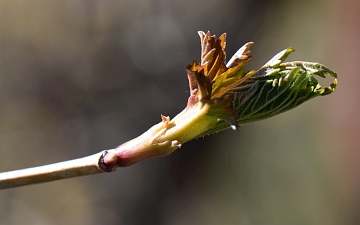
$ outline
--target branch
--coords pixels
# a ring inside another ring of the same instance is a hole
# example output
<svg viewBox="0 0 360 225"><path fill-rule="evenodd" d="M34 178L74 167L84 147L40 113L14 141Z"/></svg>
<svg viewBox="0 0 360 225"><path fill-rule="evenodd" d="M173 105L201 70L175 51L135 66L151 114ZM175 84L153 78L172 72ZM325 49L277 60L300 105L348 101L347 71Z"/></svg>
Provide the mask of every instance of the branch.
<svg viewBox="0 0 360 225"><path fill-rule="evenodd" d="M27 185L46 182L63 179L94 174L106 172L111 172L116 170L117 165L117 156L114 152L114 150L106 150L96 154L81 158L57 163L36 167L0 173L0 190L3 189L13 188L22 186Z"/></svg>

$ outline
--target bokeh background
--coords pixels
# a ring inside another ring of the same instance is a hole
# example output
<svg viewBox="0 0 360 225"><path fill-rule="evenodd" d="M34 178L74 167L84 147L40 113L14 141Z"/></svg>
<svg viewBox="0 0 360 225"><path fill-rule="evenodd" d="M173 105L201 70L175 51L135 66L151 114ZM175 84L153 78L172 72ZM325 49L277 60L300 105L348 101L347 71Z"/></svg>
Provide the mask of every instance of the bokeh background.
<svg viewBox="0 0 360 225"><path fill-rule="evenodd" d="M200 57L200 43L197 30L210 31L218 36L224 32L228 33L227 52L230 57L244 42L253 41L252 54L254 58L247 68L257 69L278 52L288 47L298 49L287 60L319 61L339 73L339 87L334 94L312 100L291 111L267 120L243 126L239 132L226 131L190 142L167 157L147 160L127 168L120 168L114 173L72 179L0 191L0 224L76 225L107 224L234 224L249 225L276 224L353 225L360 224L360 131L358 86L360 82L358 71L360 55L360 2L355 0L292 0L230 1L216 0L131 0L113 1L80 0L47 1L0 0L0 172L45 164L81 157L114 147L140 134L160 120L160 114L174 116L184 108L189 94L185 66Z"/></svg>

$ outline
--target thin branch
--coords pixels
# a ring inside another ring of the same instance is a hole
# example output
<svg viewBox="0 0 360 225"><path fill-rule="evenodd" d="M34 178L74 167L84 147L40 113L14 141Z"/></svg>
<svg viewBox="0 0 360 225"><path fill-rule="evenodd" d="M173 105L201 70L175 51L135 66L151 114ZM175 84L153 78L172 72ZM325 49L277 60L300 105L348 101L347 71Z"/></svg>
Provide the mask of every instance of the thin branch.
<svg viewBox="0 0 360 225"><path fill-rule="evenodd" d="M108 162L115 155L114 150L105 150L96 154L81 158L57 163L36 167L12 171L0 173L0 190L5 189L23 186L33 184L52 181L57 180L69 178L94 174L106 172L111 172L115 170L117 166L113 164L111 166L107 166L110 164L105 164L104 159L106 156Z"/></svg>
<svg viewBox="0 0 360 225"><path fill-rule="evenodd" d="M225 61L225 49L226 43L225 34L218 39L209 33L200 32L202 48L202 54L201 65L195 61L187 67L189 83L191 93L186 108L170 121L170 117L161 116L162 121L141 135L121 145L114 149L83 158L32 168L8 172L0 173L0 189L11 188L31 184L112 171L119 167L129 166L148 158L164 156L169 154L189 141L230 127L235 130L242 124L253 122L271 117L294 108L306 101L317 96L325 96L335 91L337 83L337 74L319 63L297 61L284 63L285 58L295 49L289 48L279 53L257 71L251 70L245 73L245 67L251 59L249 47L254 43L249 42L238 51L227 65ZM328 87L322 88L314 76L316 75L322 77L331 76L335 79Z"/></svg>

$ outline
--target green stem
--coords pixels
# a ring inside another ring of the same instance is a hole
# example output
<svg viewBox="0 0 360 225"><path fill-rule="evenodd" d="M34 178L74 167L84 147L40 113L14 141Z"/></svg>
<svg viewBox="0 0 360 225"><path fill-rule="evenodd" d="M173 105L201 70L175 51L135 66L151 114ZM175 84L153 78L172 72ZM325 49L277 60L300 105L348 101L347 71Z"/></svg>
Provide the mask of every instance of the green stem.
<svg viewBox="0 0 360 225"><path fill-rule="evenodd" d="M119 166L129 166L147 158L165 156L171 153L186 142L198 137L202 134L206 132L211 128L218 124L219 120L220 119L207 115L211 107L211 104L207 103L198 102L194 104L191 104L170 121L169 117L162 116L162 121L152 127L147 131L141 135L117 147L115 150L119 158L118 163Z"/></svg>

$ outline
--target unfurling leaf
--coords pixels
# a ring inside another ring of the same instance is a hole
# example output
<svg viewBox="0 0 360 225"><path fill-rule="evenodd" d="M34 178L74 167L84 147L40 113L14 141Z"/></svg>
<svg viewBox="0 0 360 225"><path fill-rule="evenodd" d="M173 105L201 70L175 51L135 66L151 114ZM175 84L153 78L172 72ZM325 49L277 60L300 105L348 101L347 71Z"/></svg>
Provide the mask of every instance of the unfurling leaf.
<svg viewBox="0 0 360 225"><path fill-rule="evenodd" d="M230 124L231 127L237 127L241 124L247 123L267 118L289 110L314 97L327 95L331 93L335 90L337 83L337 74L326 67L318 63L297 61L284 63L288 55L295 50L291 48L286 49L277 54L273 58L257 71L253 71L245 72L246 64L252 59L249 48L254 42L249 42L239 49L226 65L225 58L226 34L221 35L219 39L209 33L199 32L201 40L202 50L201 64L195 62L188 67L189 81L194 84L190 86L192 95L202 101L212 102L214 106L218 101L231 112L234 117L236 125L228 121L234 121L227 116L221 120ZM333 83L328 87L322 88L316 79L315 75L322 77L330 76L334 77ZM217 126L226 126L220 122ZM217 130L216 128L210 131Z"/></svg>

